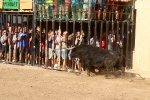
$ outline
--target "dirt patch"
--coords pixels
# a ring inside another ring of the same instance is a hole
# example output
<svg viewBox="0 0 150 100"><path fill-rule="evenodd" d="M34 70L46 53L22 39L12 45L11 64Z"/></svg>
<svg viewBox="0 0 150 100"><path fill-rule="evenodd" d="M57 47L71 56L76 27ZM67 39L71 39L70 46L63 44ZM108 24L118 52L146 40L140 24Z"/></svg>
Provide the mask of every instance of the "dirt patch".
<svg viewBox="0 0 150 100"><path fill-rule="evenodd" d="M149 100L150 96L149 94L150 92L150 79L145 79L143 80L139 77L127 77L123 79L119 77L118 78L114 78L106 79L103 74L101 75L97 75L93 77L88 77L87 75L83 74L78 75L74 73L52 70L48 70L37 67L25 66L20 66L4 64L0 64L0 100L61 100L113 100Z"/></svg>

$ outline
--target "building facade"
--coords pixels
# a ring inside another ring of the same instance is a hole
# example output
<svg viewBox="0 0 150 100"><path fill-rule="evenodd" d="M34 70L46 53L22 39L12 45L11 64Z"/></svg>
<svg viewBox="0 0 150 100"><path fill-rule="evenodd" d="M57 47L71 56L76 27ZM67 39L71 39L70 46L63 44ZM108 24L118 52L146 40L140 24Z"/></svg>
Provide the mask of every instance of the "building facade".
<svg viewBox="0 0 150 100"><path fill-rule="evenodd" d="M150 30L149 26L150 20L149 18L150 12L149 13L150 8L149 3L150 5L150 0L136 0L135 3L136 15L135 32L135 47L133 53L133 69L143 70L148 71L150 71L150 41L149 37L150 39L150 33L149 35Z"/></svg>

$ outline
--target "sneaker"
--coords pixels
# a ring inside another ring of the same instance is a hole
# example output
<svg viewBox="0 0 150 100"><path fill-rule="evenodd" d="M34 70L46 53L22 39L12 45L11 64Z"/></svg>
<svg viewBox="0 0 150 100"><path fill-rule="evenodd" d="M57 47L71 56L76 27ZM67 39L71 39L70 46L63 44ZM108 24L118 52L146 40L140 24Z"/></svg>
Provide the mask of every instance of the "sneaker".
<svg viewBox="0 0 150 100"><path fill-rule="evenodd" d="M68 69L68 72L72 72L72 69Z"/></svg>
<svg viewBox="0 0 150 100"><path fill-rule="evenodd" d="M61 71L65 71L65 68L61 68Z"/></svg>
<svg viewBox="0 0 150 100"><path fill-rule="evenodd" d="M55 64L54 67L54 69L57 69L58 65L59 64Z"/></svg>
<svg viewBox="0 0 150 100"><path fill-rule="evenodd" d="M79 72L79 70L74 70L75 72Z"/></svg>
<svg viewBox="0 0 150 100"><path fill-rule="evenodd" d="M5 63L8 64L9 64L8 60L6 60Z"/></svg>
<svg viewBox="0 0 150 100"><path fill-rule="evenodd" d="M15 62L15 59L13 59L12 62Z"/></svg>

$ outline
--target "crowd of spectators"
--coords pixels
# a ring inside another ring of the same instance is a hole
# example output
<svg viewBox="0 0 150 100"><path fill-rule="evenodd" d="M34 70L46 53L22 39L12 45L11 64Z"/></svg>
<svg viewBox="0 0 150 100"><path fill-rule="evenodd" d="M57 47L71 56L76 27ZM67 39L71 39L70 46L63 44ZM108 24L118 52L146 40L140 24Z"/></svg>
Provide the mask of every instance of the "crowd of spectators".
<svg viewBox="0 0 150 100"><path fill-rule="evenodd" d="M87 20L88 18L88 14L90 14L90 18L90 19L99 20L118 20L120 21L125 20L129 20L131 16L130 17L131 7L131 1L121 0L91 0L90 7L89 4L89 0L36 0L37 10L38 12L37 17L40 18L53 18L56 20L60 19L65 20ZM90 13L89 12L90 10Z"/></svg>
<svg viewBox="0 0 150 100"><path fill-rule="evenodd" d="M48 68L48 67L56 69L58 68L62 70L69 70L73 69L77 71L80 70L84 70L82 65L79 62L80 59L78 58L72 60L70 56L72 50L67 50L63 48L69 48L75 45L85 44L90 43L90 45L93 45L98 47L102 47L102 49L106 49L106 42L107 40L107 44L108 50L113 50L118 52L122 52L120 50L125 47L122 42L123 42L121 38L127 38L126 37L125 33L122 37L122 31L120 28L119 33L117 36L116 30L109 30L108 37L106 37L106 32L102 32L102 40L100 43L100 38L98 33L95 39L95 37L91 37L88 43L86 34L83 29L82 31L78 30L74 33L69 33L66 31L62 31L59 29L51 30L51 28L49 29L47 33L48 37L46 41L46 30L47 29L43 28L41 30L39 26L36 27L36 34L34 38L32 37L33 35L32 28L27 31L27 30L26 26L21 27L21 26L16 27L14 26L10 26L9 22L6 30L3 26L1 30L0 43L1 48L0 52L0 56L1 60L5 59L6 63L14 62L23 63L27 62L29 64L33 64L32 59L35 63L35 65L41 64L44 68ZM72 68L72 63L76 63L75 64L74 68ZM35 59L33 59L33 53L35 53ZM33 45L33 38L35 41L34 47ZM27 61L25 55L27 51ZM46 54L47 51L48 57ZM32 48L35 47L35 49Z"/></svg>

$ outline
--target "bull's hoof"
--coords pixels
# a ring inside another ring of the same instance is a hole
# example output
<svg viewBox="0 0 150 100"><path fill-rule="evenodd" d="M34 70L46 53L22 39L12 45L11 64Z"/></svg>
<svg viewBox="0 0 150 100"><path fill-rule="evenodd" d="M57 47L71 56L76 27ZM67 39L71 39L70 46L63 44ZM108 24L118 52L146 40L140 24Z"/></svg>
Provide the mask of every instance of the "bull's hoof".
<svg viewBox="0 0 150 100"><path fill-rule="evenodd" d="M96 74L94 73L90 73L91 78L92 77L96 76Z"/></svg>
<svg viewBox="0 0 150 100"><path fill-rule="evenodd" d="M87 76L90 76L90 73L87 73Z"/></svg>

